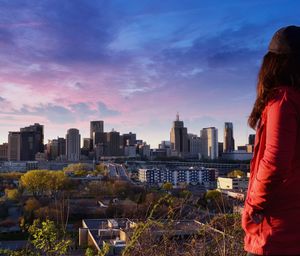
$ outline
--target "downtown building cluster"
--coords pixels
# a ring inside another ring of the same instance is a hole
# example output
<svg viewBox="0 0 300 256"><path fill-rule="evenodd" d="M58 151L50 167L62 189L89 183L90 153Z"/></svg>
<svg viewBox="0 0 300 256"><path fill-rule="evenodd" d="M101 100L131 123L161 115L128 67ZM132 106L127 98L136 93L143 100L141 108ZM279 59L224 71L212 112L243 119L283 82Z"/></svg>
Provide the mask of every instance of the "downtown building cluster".
<svg viewBox="0 0 300 256"><path fill-rule="evenodd" d="M188 129L184 126L184 122L179 119L179 115L177 113L176 119L173 123L170 133L170 141L162 141L158 149L152 151L152 156L163 157L178 157L184 159L201 159L214 160L220 158L231 160L248 160L252 158L255 136L254 134L249 135L249 142L244 146L239 146L235 151L235 142L233 134L233 124L230 122L226 122L224 126L224 142L219 142L218 129L215 127L207 127L200 130L200 136L194 134L188 133Z"/></svg>
<svg viewBox="0 0 300 256"><path fill-rule="evenodd" d="M200 136L194 134L188 133L188 129L184 126L184 122L179 119L178 113L176 119L173 123L170 133L170 140L162 141L156 149L150 149L150 145L142 140L138 140L136 134L132 132L121 134L113 129L110 132L104 131L104 121L100 120L90 122L90 132L89 137L82 139L79 129L73 128L68 129L65 137L60 137L50 140L44 145L44 126L36 123L27 127L22 128L18 131L10 131L8 134L8 142L0 145L0 161L69 161L74 162L84 160L99 160L109 158L133 158L149 160L172 158L203 160L214 160L221 157L225 159L236 160L247 160L251 159L254 145L255 135L251 134L247 145L238 147L235 151L235 141L233 135L233 124L227 121L224 126L224 143L218 142L218 129L214 127L208 127L200 130Z"/></svg>
<svg viewBox="0 0 300 256"><path fill-rule="evenodd" d="M13 131L8 133L8 142L0 145L0 161L67 161L76 162L82 160L98 160L107 157L135 157L150 158L150 146L145 142L136 139L136 133L121 134L114 130L107 132L104 131L104 121L90 121L90 137L86 138L83 138L83 145L81 148L81 135L78 129L74 128L68 129L65 138L61 137L57 137L56 139L48 140L48 143L44 144L44 126L37 123L33 125L20 129L20 131Z"/></svg>

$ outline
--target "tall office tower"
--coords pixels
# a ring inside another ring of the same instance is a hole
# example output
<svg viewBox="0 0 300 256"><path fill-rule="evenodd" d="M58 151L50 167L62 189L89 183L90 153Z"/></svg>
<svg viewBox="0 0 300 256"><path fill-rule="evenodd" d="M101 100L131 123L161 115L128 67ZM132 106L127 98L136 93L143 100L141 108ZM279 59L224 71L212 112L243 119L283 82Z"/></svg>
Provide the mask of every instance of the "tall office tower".
<svg viewBox="0 0 300 256"><path fill-rule="evenodd" d="M131 133L125 134L124 133L121 137L122 140L121 143L123 147L128 146L132 146L136 144L136 134L129 132Z"/></svg>
<svg viewBox="0 0 300 256"><path fill-rule="evenodd" d="M91 142L91 139L89 138L83 138L83 148L86 149L90 149L91 145L90 146Z"/></svg>
<svg viewBox="0 0 300 256"><path fill-rule="evenodd" d="M234 143L235 144L233 136L233 124L230 122L225 122L224 133L224 152L230 152L234 151L235 147Z"/></svg>
<svg viewBox="0 0 300 256"><path fill-rule="evenodd" d="M222 142L218 142L218 156L221 157L222 157L223 151L224 153L223 146L224 144Z"/></svg>
<svg viewBox="0 0 300 256"><path fill-rule="evenodd" d="M4 143L0 145L0 161L7 161L8 159L8 143Z"/></svg>
<svg viewBox="0 0 300 256"><path fill-rule="evenodd" d="M20 136L20 132L9 132L8 139L8 161L20 161L21 159L20 155L21 151Z"/></svg>
<svg viewBox="0 0 300 256"><path fill-rule="evenodd" d="M201 130L201 134L202 148L202 157L206 159L217 159L218 157L218 130L214 127L209 127Z"/></svg>
<svg viewBox="0 0 300 256"><path fill-rule="evenodd" d="M70 161L79 161L80 159L80 137L79 130L74 128L72 128L67 131L66 140L66 152L67 160Z"/></svg>
<svg viewBox="0 0 300 256"><path fill-rule="evenodd" d="M43 153L44 151L44 126L37 123L34 123L36 124L26 127L20 129L20 148L21 146L20 159L23 161L30 161L35 160L35 156L38 152Z"/></svg>
<svg viewBox="0 0 300 256"><path fill-rule="evenodd" d="M188 150L191 158L192 157L198 158L201 153L202 146L201 142L201 138L194 134L188 134Z"/></svg>
<svg viewBox="0 0 300 256"><path fill-rule="evenodd" d="M62 137L57 137L58 145L58 156L61 157L65 157L66 155L66 139Z"/></svg>
<svg viewBox="0 0 300 256"><path fill-rule="evenodd" d="M255 143L255 134L250 134L248 138L248 144L250 145L254 145Z"/></svg>
<svg viewBox="0 0 300 256"><path fill-rule="evenodd" d="M179 118L179 114L177 114L176 119L177 120L173 122L173 126L171 129L170 135L170 139L172 150L177 152L178 156L183 157L188 153L188 141L187 128L184 127L184 125L183 121L180 121Z"/></svg>
<svg viewBox="0 0 300 256"><path fill-rule="evenodd" d="M90 150L92 150L95 146L95 142L93 140L94 132L96 132L103 133L104 131L104 121L98 120L100 121L91 121L90 124L90 140L91 138Z"/></svg>
<svg viewBox="0 0 300 256"><path fill-rule="evenodd" d="M120 133L113 130L112 131L107 133L107 155L110 156L120 156L122 154L120 146Z"/></svg>
<svg viewBox="0 0 300 256"><path fill-rule="evenodd" d="M50 160L56 160L59 155L58 152L58 140L56 139L52 139L54 140L48 140L47 147L46 145L47 151L46 149L47 155L47 159Z"/></svg>

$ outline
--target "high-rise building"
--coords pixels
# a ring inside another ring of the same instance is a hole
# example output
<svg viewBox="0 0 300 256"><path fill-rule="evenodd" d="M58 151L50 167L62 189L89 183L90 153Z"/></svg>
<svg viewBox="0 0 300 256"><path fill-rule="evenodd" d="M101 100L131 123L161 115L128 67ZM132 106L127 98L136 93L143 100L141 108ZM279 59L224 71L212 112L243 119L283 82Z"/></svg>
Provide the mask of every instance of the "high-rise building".
<svg viewBox="0 0 300 256"><path fill-rule="evenodd" d="M234 137L233 136L233 124L230 122L225 122L224 133L224 152L230 152L234 151L235 147Z"/></svg>
<svg viewBox="0 0 300 256"><path fill-rule="evenodd" d="M4 143L0 145L0 161L7 161L8 159L8 143Z"/></svg>
<svg viewBox="0 0 300 256"><path fill-rule="evenodd" d="M91 142L90 147L91 151L95 146L96 144L93 140L94 134L95 132L102 133L104 132L104 121L100 120L98 121L91 121L90 124L90 136Z"/></svg>
<svg viewBox="0 0 300 256"><path fill-rule="evenodd" d="M34 123L36 124L26 127L20 129L20 159L23 161L31 161L35 160L35 156L38 152L43 153L44 151L44 126L37 123Z"/></svg>
<svg viewBox="0 0 300 256"><path fill-rule="evenodd" d="M55 139L51 140L48 140L47 146L46 147L47 159L50 160L56 160L56 159L58 156L58 141Z"/></svg>
<svg viewBox="0 0 300 256"><path fill-rule="evenodd" d="M176 119L177 120L173 122L173 126L171 129L170 135L170 139L172 150L176 152L180 157L185 157L188 153L188 139L187 128L184 127L184 125L183 121L180 121L179 118L179 114L177 114Z"/></svg>
<svg viewBox="0 0 300 256"><path fill-rule="evenodd" d="M89 138L83 138L83 148L86 149L90 149L91 145L91 139Z"/></svg>
<svg viewBox="0 0 300 256"><path fill-rule="evenodd" d="M70 161L79 161L80 159L80 137L79 130L74 128L72 128L67 131L66 140L66 150L67 160Z"/></svg>
<svg viewBox="0 0 300 256"><path fill-rule="evenodd" d="M188 134L188 150L190 157L197 158L201 155L202 144L201 143L201 138L194 134Z"/></svg>
<svg viewBox="0 0 300 256"><path fill-rule="evenodd" d="M254 145L255 143L255 134L250 134L248 138L248 144L250 145Z"/></svg>
<svg viewBox="0 0 300 256"><path fill-rule="evenodd" d="M222 155L224 151L223 148L223 144L224 146L223 142L218 142L218 157L222 157Z"/></svg>
<svg viewBox="0 0 300 256"><path fill-rule="evenodd" d="M8 139L8 160L11 161L19 161L21 160L20 155L21 151L20 136L20 132L9 132Z"/></svg>
<svg viewBox="0 0 300 256"><path fill-rule="evenodd" d="M125 134L123 134L121 138L122 138L122 142L121 143L123 147L128 146L132 146L136 144L136 134L129 132L131 133Z"/></svg>
<svg viewBox="0 0 300 256"><path fill-rule="evenodd" d="M121 149L120 146L120 133L113 130L112 131L107 133L107 155L110 156L118 156L122 155Z"/></svg>
<svg viewBox="0 0 300 256"><path fill-rule="evenodd" d="M58 137L57 139L58 145L58 156L61 157L65 157L66 155L66 139L62 137Z"/></svg>
<svg viewBox="0 0 300 256"><path fill-rule="evenodd" d="M202 148L202 157L205 159L217 159L218 157L218 130L214 127L209 127L201 130L201 134Z"/></svg>
<svg viewBox="0 0 300 256"><path fill-rule="evenodd" d="M53 160L64 159L66 154L66 140L65 138L57 137L57 139L48 140L47 146L46 147L47 155L47 159L49 160Z"/></svg>

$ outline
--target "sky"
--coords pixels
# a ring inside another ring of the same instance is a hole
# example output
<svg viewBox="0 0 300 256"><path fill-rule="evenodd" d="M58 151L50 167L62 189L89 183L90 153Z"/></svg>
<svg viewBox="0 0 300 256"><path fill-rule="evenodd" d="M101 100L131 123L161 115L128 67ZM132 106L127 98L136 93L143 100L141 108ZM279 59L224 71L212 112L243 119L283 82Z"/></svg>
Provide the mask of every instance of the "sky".
<svg viewBox="0 0 300 256"><path fill-rule="evenodd" d="M263 56L267 51L268 44L274 32L281 27L293 24L298 26L300 2L296 0L249 1L149 0L107 0L103 1L81 0L19 0L0 0L0 143L7 142L8 131L15 131L34 123L44 124L45 142L58 136L65 137L68 128L79 128L82 137L89 137L89 121L94 120L104 120L105 131L116 130L122 133L135 132L138 138L148 142L154 149L161 140L169 140L171 126L178 112L189 132L199 135L202 128L213 126L219 129L219 141L223 141L224 122L233 122L236 145L243 145L247 143L248 135L255 132L247 124L247 119L254 103L257 74Z"/></svg>

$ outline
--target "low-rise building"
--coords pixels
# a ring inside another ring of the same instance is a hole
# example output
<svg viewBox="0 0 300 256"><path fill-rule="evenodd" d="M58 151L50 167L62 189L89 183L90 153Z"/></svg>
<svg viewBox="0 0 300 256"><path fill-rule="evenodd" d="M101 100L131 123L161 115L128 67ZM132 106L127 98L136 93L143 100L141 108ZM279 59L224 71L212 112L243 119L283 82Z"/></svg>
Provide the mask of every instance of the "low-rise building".
<svg viewBox="0 0 300 256"><path fill-rule="evenodd" d="M143 169L139 169L139 180L149 185L160 185L166 182L169 182L176 186L183 183L194 185L201 184L211 186L216 180L216 170L207 168L199 167L179 167L170 169L166 168L161 168Z"/></svg>
<svg viewBox="0 0 300 256"><path fill-rule="evenodd" d="M247 190L248 186L248 178L242 178L244 177L238 178L232 178L222 177L218 177L217 182L217 186L219 189L228 190L234 190L243 191Z"/></svg>

